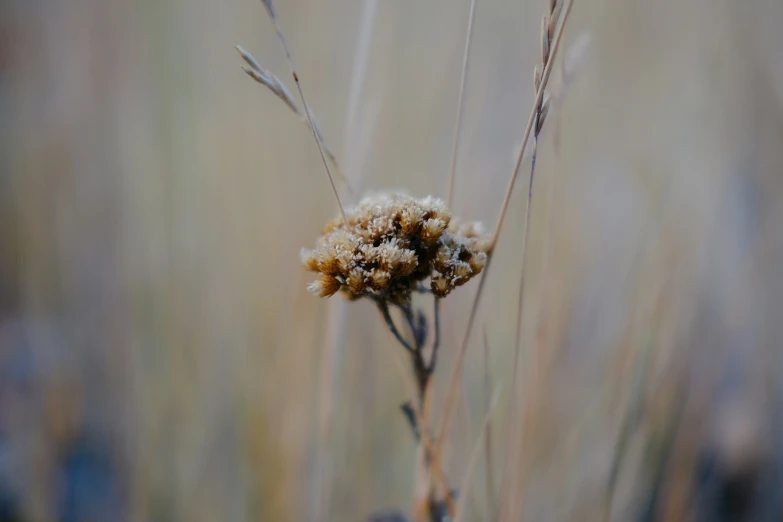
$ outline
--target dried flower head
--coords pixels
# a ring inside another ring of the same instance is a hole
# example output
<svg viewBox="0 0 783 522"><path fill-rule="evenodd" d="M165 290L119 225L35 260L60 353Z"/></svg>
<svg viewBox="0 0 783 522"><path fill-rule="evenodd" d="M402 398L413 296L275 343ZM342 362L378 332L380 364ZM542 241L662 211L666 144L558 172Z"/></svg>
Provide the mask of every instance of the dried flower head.
<svg viewBox="0 0 783 522"><path fill-rule="evenodd" d="M371 296L397 304L409 303L411 294L423 281L432 276L430 287L435 296L443 297L481 272L486 262L489 242L481 233L480 226L474 223L458 223L452 219L449 210L441 200L431 197L419 199L400 194L366 197L356 208L346 212L345 220L337 218L326 225L315 249L302 251L302 262L307 269L321 274L308 288L315 296L328 297L340 290L350 299Z"/></svg>

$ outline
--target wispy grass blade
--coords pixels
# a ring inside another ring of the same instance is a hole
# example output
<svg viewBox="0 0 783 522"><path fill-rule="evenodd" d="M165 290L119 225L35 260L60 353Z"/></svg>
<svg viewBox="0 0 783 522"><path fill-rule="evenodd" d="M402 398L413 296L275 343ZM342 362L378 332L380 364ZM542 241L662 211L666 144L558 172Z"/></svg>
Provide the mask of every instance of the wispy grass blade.
<svg viewBox="0 0 783 522"><path fill-rule="evenodd" d="M338 176L343 182L349 193L354 194L354 192L345 176L341 171L336 157L328 147L314 115L311 114L311 122L307 117L300 109L291 93L282 81L275 75L269 71L263 68L253 56L241 46L236 45L235 48L248 66L241 65L242 70L251 78L265 87L282 101L286 104L286 106L314 131L318 140L319 140L324 152L334 167Z"/></svg>
<svg viewBox="0 0 783 522"><path fill-rule="evenodd" d="M272 0L262 0L271 21L277 34L282 49L287 61L290 71L295 83L308 121L322 161L326 174L343 219L345 222L345 211L338 192L335 185L331 170L328 164L321 140L318 133L301 85L299 77L296 71L290 51L278 22Z"/></svg>

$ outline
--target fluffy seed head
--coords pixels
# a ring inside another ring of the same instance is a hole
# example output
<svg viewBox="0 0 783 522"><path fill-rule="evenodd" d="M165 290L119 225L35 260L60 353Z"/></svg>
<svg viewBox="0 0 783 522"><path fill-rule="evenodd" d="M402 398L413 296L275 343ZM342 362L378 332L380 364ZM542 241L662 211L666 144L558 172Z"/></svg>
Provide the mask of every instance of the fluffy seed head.
<svg viewBox="0 0 783 522"><path fill-rule="evenodd" d="M419 199L400 194L366 197L357 207L346 212L346 219L337 218L326 225L315 249L302 251L301 258L306 269L320 273L319 278L307 288L317 296L328 297L340 290L351 299L368 296L398 304L406 304L410 299L411 293L426 279L432 276L430 287L436 295L443 297L478 274L484 268L489 242L477 224L453 221L449 210L441 200L431 197Z"/></svg>

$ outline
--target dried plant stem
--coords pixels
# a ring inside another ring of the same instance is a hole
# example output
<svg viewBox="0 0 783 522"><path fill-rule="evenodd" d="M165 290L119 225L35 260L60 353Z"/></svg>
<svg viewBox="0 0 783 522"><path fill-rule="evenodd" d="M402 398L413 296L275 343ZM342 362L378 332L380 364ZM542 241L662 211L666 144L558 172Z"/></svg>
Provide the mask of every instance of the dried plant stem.
<svg viewBox="0 0 783 522"><path fill-rule="evenodd" d="M453 518L456 513L456 504L450 488L440 460L439 455L433 442L424 417L421 410L416 403L412 403L410 406L415 421L419 429L420 440L428 458L428 462L435 476L440 483L445 492L445 499L449 516ZM417 393L417 385L408 372L405 371L404 366L401 362L396 350L393 355L398 371L407 389L409 394L413 395Z"/></svg>
<svg viewBox="0 0 783 522"><path fill-rule="evenodd" d="M539 135L549 106L549 100L545 89L547 80L539 78L537 66L534 70L534 85L537 91L532 130L533 134L532 154L524 221L521 272L518 296L518 306L512 374L511 395L509 412L517 412L519 364L521 350L527 258L529 239L530 221ZM512 490L524 490L524 486L520 488L511 477L519 472L524 472L524 464L518 462L520 457L526 457L526 449L536 410L537 400L535 395L537 388L539 355L540 344L534 352L531 367L528 391L526 398L525 410L522 419L522 434L514 434L516 425L509 422L507 429L508 458L503 475L503 498L510 501ZM546 72L551 70L554 59L553 52L557 49L564 24L569 13L572 2L568 2L557 38L553 43L552 39L559 15L557 0L551 0L548 16L543 16L541 32L541 41L542 63L546 77ZM509 502L505 502L500 520L505 520L510 511ZM521 151L516 165L521 163L523 151ZM516 514L511 514L509 518L514 519Z"/></svg>
<svg viewBox="0 0 783 522"><path fill-rule="evenodd" d="M537 90L535 100L524 132L520 149L512 174L509 181L493 236L491 244L490 252L494 251L494 248L498 240L513 191L514 186L524 155L529 137L534 127L544 95L546 86L554 64L556 55L560 45L565 26L573 4L573 0L568 0L562 14L562 20L556 32L549 54L549 59L543 71L540 84Z"/></svg>
<svg viewBox="0 0 783 522"><path fill-rule="evenodd" d="M392 333L400 344L411 354L415 354L415 350L402 336L399 332L392 318L386 301L379 299L377 302L383 318Z"/></svg>
<svg viewBox="0 0 783 522"><path fill-rule="evenodd" d="M428 366L428 371L433 374L436 364L438 351L440 344L440 298L434 296L433 314L434 328L435 328L433 345L431 352L430 362Z"/></svg>
<svg viewBox="0 0 783 522"><path fill-rule="evenodd" d="M486 278L505 217L517 175L519 171L527 144L543 99L545 88L551 72L569 14L574 0L568 0L562 15L562 21L558 27L549 54L550 58L544 70L536 95L533 107L525 129L519 154L509 182L488 253L486 265L482 273L478 289L475 295L462 344L451 379L438 434L437 447L442 448L450 419L451 411L456 400L458 384L461 376L462 367L470 336Z"/></svg>
<svg viewBox="0 0 783 522"><path fill-rule="evenodd" d="M379 297L375 301L384 320L397 341L402 345L411 356L413 368L413 379L400 367L404 380L417 400L410 403L410 407L418 429L420 440L426 456L426 464L433 472L444 491L445 501L449 516L453 519L456 513L456 506L451 489L441 464L439 453L430 435L425 416L427 399L431 377L434 372L437 353L440 338L439 329L439 304L440 298L433 296L434 301L433 320L435 327L434 337L429 364L425 361L423 349L425 338L420 327L417 327L413 312L409 305L400 308L412 332L413 344L406 340L400 333L391 316L388 303ZM430 496L429 501L431 505L435 500Z"/></svg>
<svg viewBox="0 0 783 522"><path fill-rule="evenodd" d="M472 39L475 15L475 11L477 0L471 0L466 39L463 57L460 84L458 98L458 103L456 121L451 159L447 198L447 206L452 207L455 185L457 157L462 125L462 120L464 105L464 96L467 74L469 69L470 57L470 50Z"/></svg>
<svg viewBox="0 0 783 522"><path fill-rule="evenodd" d="M265 0L264 4L270 19L273 25L285 56L291 73L297 88L306 115L324 167L331 187L342 217L345 221L345 211L336 188L332 174L329 166L313 119L296 71L293 62L290 52L283 34L277 21L276 15L270 0Z"/></svg>
<svg viewBox="0 0 783 522"><path fill-rule="evenodd" d="M532 200L535 162L535 152L531 164L531 168L524 220L521 275L518 293L518 310L515 333L514 355L513 357L509 412L513 414L517 409L517 392L519 368L519 361L521 350L522 325L524 305L525 283L527 251L529 242L529 235L530 213ZM502 483L503 494L500 498L510 498L509 492L513 482L509 476L518 471L517 452L513 450L517 444L522 445L525 441L525 434L521 442L518 436L512 435L515 425L510 421L507 428L508 434L507 438L508 452L509 457L505 462ZM527 397L526 401L531 402L533 397ZM522 421L527 424L525 416ZM503 515L499 520L504 520ZM534 152L536 147L534 142Z"/></svg>

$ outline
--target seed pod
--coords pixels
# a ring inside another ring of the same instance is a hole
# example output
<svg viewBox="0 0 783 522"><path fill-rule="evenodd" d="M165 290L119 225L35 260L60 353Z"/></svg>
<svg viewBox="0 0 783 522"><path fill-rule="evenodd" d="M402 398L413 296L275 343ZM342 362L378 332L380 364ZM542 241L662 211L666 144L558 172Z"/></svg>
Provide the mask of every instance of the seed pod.
<svg viewBox="0 0 783 522"><path fill-rule="evenodd" d="M546 65L549 57L549 40L547 26L547 18L545 15L542 19L541 32L541 42L542 60L542 64Z"/></svg>

